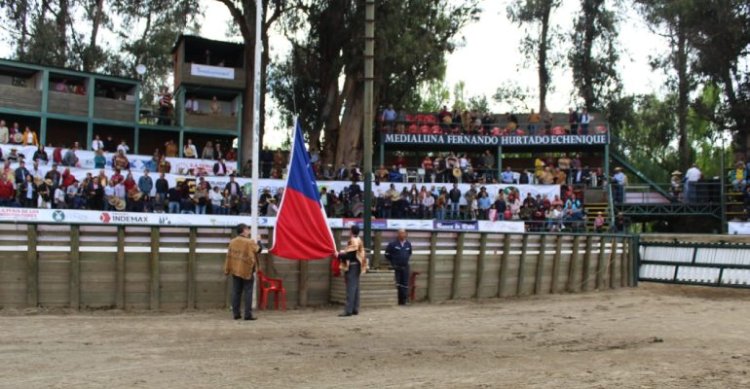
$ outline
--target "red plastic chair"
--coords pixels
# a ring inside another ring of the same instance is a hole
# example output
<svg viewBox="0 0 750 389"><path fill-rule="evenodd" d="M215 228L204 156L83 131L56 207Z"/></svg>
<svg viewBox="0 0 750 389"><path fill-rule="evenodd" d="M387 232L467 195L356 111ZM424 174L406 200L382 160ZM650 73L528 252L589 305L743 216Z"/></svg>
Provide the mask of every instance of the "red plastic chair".
<svg viewBox="0 0 750 389"><path fill-rule="evenodd" d="M415 301L416 297L416 280L417 276L421 273L417 272L412 272L410 276L409 285L409 298L411 302Z"/></svg>
<svg viewBox="0 0 750 389"><path fill-rule="evenodd" d="M262 271L258 271L259 287L260 291L259 300L259 309L262 310L267 308L269 293L275 293L275 309L279 310L279 301L281 301L282 310L286 311L286 291L283 285L282 279L266 277Z"/></svg>

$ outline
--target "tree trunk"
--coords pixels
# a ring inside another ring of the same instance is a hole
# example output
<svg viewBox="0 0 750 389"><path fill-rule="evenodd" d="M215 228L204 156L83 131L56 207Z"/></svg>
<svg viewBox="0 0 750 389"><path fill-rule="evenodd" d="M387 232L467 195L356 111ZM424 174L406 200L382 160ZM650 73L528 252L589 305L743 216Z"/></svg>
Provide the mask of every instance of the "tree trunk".
<svg viewBox="0 0 750 389"><path fill-rule="evenodd" d="M103 13L103 6L104 0L97 0L96 3L94 11L93 9L92 27L89 45L86 52L86 56L84 59L83 70L89 72L93 71L96 65L94 62L95 49L97 45L96 41L98 36L98 32L101 24Z"/></svg>
<svg viewBox="0 0 750 389"><path fill-rule="evenodd" d="M246 82L242 106L242 120L240 152L242 160L238 159L239 167L242 167L246 161L252 158L253 142L254 137L253 130L254 104L254 40L245 38L244 66ZM257 161L252 162L257 164Z"/></svg>
<svg viewBox="0 0 750 389"><path fill-rule="evenodd" d="M581 65L582 77L582 81L581 90L586 109L590 112L593 112L596 104L593 87L594 82L593 79L592 58L593 44L596 37L595 25L595 21L603 3L603 0L583 0L584 28L585 28L583 46L583 56Z"/></svg>
<svg viewBox="0 0 750 389"><path fill-rule="evenodd" d="M688 137L687 124L689 89L690 89L687 68L688 55L687 50L687 33L682 18L678 16L676 25L677 31L677 42L675 63L678 76L678 93L677 112L679 140L679 158L680 168L684 171L690 166L690 146Z"/></svg>
<svg viewBox="0 0 750 389"><path fill-rule="evenodd" d="M58 50L56 62L56 66L65 67L67 60L67 23L69 16L69 7L68 0L59 0L59 8L55 21L58 34Z"/></svg>
<svg viewBox="0 0 750 389"><path fill-rule="evenodd" d="M361 158L362 136L362 129L364 117L364 84L361 80L361 74L355 75L347 75L347 78L352 77L358 81L353 81L355 85L346 96L344 112L338 136L335 166L336 167L343 163L348 165L352 163L360 164Z"/></svg>
<svg viewBox="0 0 750 389"><path fill-rule="evenodd" d="M538 52L538 66L539 88L539 112L542 113L546 112L546 97L548 89L549 79L549 74L547 66L549 25L549 22L551 10L551 5L549 1L546 0L543 11L543 15L541 19L541 28Z"/></svg>

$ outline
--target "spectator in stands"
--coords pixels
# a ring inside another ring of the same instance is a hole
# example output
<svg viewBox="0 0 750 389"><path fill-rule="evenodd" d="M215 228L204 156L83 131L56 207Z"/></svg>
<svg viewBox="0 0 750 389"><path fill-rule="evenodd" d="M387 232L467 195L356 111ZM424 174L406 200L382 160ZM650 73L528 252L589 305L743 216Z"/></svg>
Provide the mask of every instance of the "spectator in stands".
<svg viewBox="0 0 750 389"><path fill-rule="evenodd" d="M566 185L567 181L567 175L565 171L561 169L557 168L559 169L554 169L554 183L558 185Z"/></svg>
<svg viewBox="0 0 750 389"><path fill-rule="evenodd" d="M35 178L43 176L39 166L39 162L37 161L33 161L32 159L32 164L30 169L29 170L29 175L30 173Z"/></svg>
<svg viewBox="0 0 750 389"><path fill-rule="evenodd" d="M603 215L602 211L598 212L596 217L594 220L594 228L595 232L599 233L603 233L605 228L604 229L605 220L603 216Z"/></svg>
<svg viewBox="0 0 750 389"><path fill-rule="evenodd" d="M397 113L394 108L392 104L389 104L386 109L382 112L381 119L386 125L387 126L392 127L397 118Z"/></svg>
<svg viewBox="0 0 750 389"><path fill-rule="evenodd" d="M14 173L15 181L16 186L19 187L27 181L26 178L30 176L33 177L25 166L25 162L21 159L18 163L18 167L16 168Z"/></svg>
<svg viewBox="0 0 750 389"><path fill-rule="evenodd" d="M29 208L36 208L38 200L37 186L32 175L25 175L23 182L17 183L19 194L18 203L20 203L22 207Z"/></svg>
<svg viewBox="0 0 750 389"><path fill-rule="evenodd" d="M588 112L586 108L585 107L582 111L579 122L580 122L581 132L582 135L588 135L589 125L592 118L591 117Z"/></svg>
<svg viewBox="0 0 750 389"><path fill-rule="evenodd" d="M514 184L515 182L515 175L510 166L507 166L505 170L501 175L501 180L503 184Z"/></svg>
<svg viewBox="0 0 750 389"><path fill-rule="evenodd" d="M214 158L214 149L213 144L211 141L207 141L202 151L201 155L201 159L209 160L213 160Z"/></svg>
<svg viewBox="0 0 750 389"><path fill-rule="evenodd" d="M70 167L79 167L79 159L75 152L78 150L78 142L75 142L73 146L65 152L64 156L62 160L62 165Z"/></svg>
<svg viewBox="0 0 750 389"><path fill-rule="evenodd" d="M200 112L198 100L192 95L190 96L189 96L185 103L185 112L191 114L199 113Z"/></svg>
<svg viewBox="0 0 750 389"><path fill-rule="evenodd" d="M213 166L213 174L216 176L225 176L227 173L227 168L224 159L222 158L217 161Z"/></svg>
<svg viewBox="0 0 750 389"><path fill-rule="evenodd" d="M735 169L730 170L729 176L729 180L732 184L735 192L744 193L744 190L747 183L748 174L747 173L744 162L740 161L735 164Z"/></svg>
<svg viewBox="0 0 750 389"><path fill-rule="evenodd" d="M528 125L527 130L528 128L529 135L536 135L539 128L539 125L541 121L541 116L532 109L530 114L528 118Z"/></svg>
<svg viewBox="0 0 750 389"><path fill-rule="evenodd" d="M460 215L460 202L462 195L457 183L454 183L452 188L448 194L448 198L450 207L450 211L448 217L452 219L457 219Z"/></svg>
<svg viewBox="0 0 750 389"><path fill-rule="evenodd" d="M169 185L164 173L160 173L159 177L156 181L155 186L155 196L153 204L154 209L164 212L164 204L166 200L169 189Z"/></svg>
<svg viewBox="0 0 750 389"><path fill-rule="evenodd" d="M173 111L172 99L172 95L166 86L163 86L159 97L159 118L156 124L163 125L171 125L171 119Z"/></svg>
<svg viewBox="0 0 750 389"><path fill-rule="evenodd" d="M615 168L615 173L613 177L613 195L615 203L622 203L624 200L625 187L627 184L627 177L619 166Z"/></svg>
<svg viewBox="0 0 750 389"><path fill-rule="evenodd" d="M6 160L13 162L17 162L25 157L21 154L19 154L17 148L13 147L12 147L10 151L10 152L6 158Z"/></svg>
<svg viewBox="0 0 750 389"><path fill-rule="evenodd" d="M572 134L576 134L578 131L579 116L577 110L573 109L575 108L571 108L570 107L568 116L569 128L569 133Z"/></svg>
<svg viewBox="0 0 750 389"><path fill-rule="evenodd" d="M221 143L217 142L214 146L214 154L213 158L217 160L221 160L225 159L224 153L221 146Z"/></svg>
<svg viewBox="0 0 750 389"><path fill-rule="evenodd" d="M5 121L4 120L0 120L0 144L8 144L10 139L9 129L8 128Z"/></svg>
<svg viewBox="0 0 750 389"><path fill-rule="evenodd" d="M18 122L14 122L12 126L9 130L9 143L12 144L21 144L23 140L22 133L23 133Z"/></svg>
<svg viewBox="0 0 750 389"><path fill-rule="evenodd" d="M193 144L192 139L188 138L183 148L183 158L198 158L198 152L195 145Z"/></svg>
<svg viewBox="0 0 750 389"><path fill-rule="evenodd" d="M181 193L180 189L176 186L175 186L168 189L167 195L168 205L168 213L173 214L180 213L181 209L180 210L181 202Z"/></svg>
<svg viewBox="0 0 750 389"><path fill-rule="evenodd" d="M121 148L115 155L112 160L112 167L121 170L128 170L130 165L129 161L125 154L125 153Z"/></svg>
<svg viewBox="0 0 750 389"><path fill-rule="evenodd" d="M91 150L96 152L97 151L101 149L103 150L104 148L104 142L99 138L101 137L98 134L94 135L93 141L92 139Z"/></svg>
<svg viewBox="0 0 750 389"><path fill-rule="evenodd" d="M143 195L144 204L148 204L151 199L151 193L154 186L152 178L149 175L149 169L144 169L143 174L138 181L138 188Z"/></svg>
<svg viewBox="0 0 750 389"><path fill-rule="evenodd" d="M447 108L447 106L443 106L441 110L438 114L438 120L442 123L448 123L448 124L452 123L452 117L450 112Z"/></svg>
<svg viewBox="0 0 750 389"><path fill-rule="evenodd" d="M129 152L129 147L126 141L126 140L123 139L117 147L116 150L118 153L121 152L124 154L128 154Z"/></svg>
<svg viewBox="0 0 750 389"><path fill-rule="evenodd" d="M105 152L114 153L117 149L117 145L114 140L112 136L113 135L108 135L103 143L103 148Z"/></svg>
<svg viewBox="0 0 750 389"><path fill-rule="evenodd" d="M39 146L39 143L38 138L36 132L32 130L29 126L26 126L23 132L22 136L22 140L21 144L25 146Z"/></svg>
<svg viewBox="0 0 750 389"><path fill-rule="evenodd" d="M225 215L223 207L222 209L222 204L224 197L220 191L219 186L214 186L212 190L208 194L208 198L211 210L211 214L220 215Z"/></svg>
<svg viewBox="0 0 750 389"><path fill-rule="evenodd" d="M346 167L346 165L342 163L339 169L337 170L335 178L340 181L345 181L348 179L349 171Z"/></svg>
<svg viewBox="0 0 750 389"><path fill-rule="evenodd" d="M209 107L210 109L210 113L213 115L220 115L222 111L222 108L220 103L217 98L217 96L213 96Z"/></svg>
<svg viewBox="0 0 750 389"><path fill-rule="evenodd" d="M676 170L676 171L672 172L670 183L672 196L674 201L679 201L680 194L683 189L683 185L682 172Z"/></svg>
<svg viewBox="0 0 750 389"><path fill-rule="evenodd" d="M165 144L165 153L164 153L166 157L177 157L178 155L178 149L176 144L173 140L169 139Z"/></svg>
<svg viewBox="0 0 750 389"><path fill-rule="evenodd" d="M399 166L393 165L388 175L388 181L391 182L403 182L404 177L403 176L400 172L400 171L398 167Z"/></svg>
<svg viewBox="0 0 750 389"><path fill-rule="evenodd" d="M434 167L433 162L429 155L426 155L421 164L421 167L424 171L424 182L433 182L433 177Z"/></svg>
<svg viewBox="0 0 750 389"><path fill-rule="evenodd" d="M697 188L699 180L702 178L702 173L697 166L697 164L693 164L687 171L685 175L685 201L691 203L698 201L698 192Z"/></svg>
<svg viewBox="0 0 750 389"><path fill-rule="evenodd" d="M55 209L62 209L67 208L67 205L65 191L61 186L56 186L53 191L53 205Z"/></svg>
<svg viewBox="0 0 750 389"><path fill-rule="evenodd" d="M52 183L51 180L44 180L39 177L34 181L39 183L37 185L38 200L39 208L47 209L51 208L51 204L53 193Z"/></svg>
<svg viewBox="0 0 750 389"><path fill-rule="evenodd" d="M104 169L106 165L106 159L105 157L102 149L98 149L95 153L94 160L93 158L94 164L94 168L97 169Z"/></svg>
<svg viewBox="0 0 750 389"><path fill-rule="evenodd" d="M0 177L0 206L5 207L14 206L15 204L14 198L16 193L12 182L8 178L7 174L2 174Z"/></svg>
<svg viewBox="0 0 750 389"><path fill-rule="evenodd" d="M484 173L485 177L489 180L493 178L496 174L494 170L495 159L496 159L489 149L486 149L482 157L482 164L484 168Z"/></svg>
<svg viewBox="0 0 750 389"><path fill-rule="evenodd" d="M49 159L46 151L43 145L38 145L38 149L34 152L32 159L34 161L41 164L45 165L47 164Z"/></svg>
<svg viewBox="0 0 750 389"><path fill-rule="evenodd" d="M210 188L207 182L201 177L201 181L196 185L195 192L193 198L195 205L195 213L203 215L206 214L208 203L209 205L209 194Z"/></svg>

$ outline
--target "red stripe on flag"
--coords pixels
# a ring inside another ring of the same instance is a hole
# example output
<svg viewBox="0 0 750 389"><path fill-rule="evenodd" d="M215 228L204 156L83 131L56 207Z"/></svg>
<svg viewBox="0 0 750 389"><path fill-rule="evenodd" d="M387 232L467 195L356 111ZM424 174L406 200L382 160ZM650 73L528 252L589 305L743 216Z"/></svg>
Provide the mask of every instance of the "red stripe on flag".
<svg viewBox="0 0 750 389"><path fill-rule="evenodd" d="M277 218L274 233L274 245L270 252L278 257L301 260L324 259L336 254L336 249L330 229L326 222L320 203L291 188L287 187L283 195L283 206Z"/></svg>

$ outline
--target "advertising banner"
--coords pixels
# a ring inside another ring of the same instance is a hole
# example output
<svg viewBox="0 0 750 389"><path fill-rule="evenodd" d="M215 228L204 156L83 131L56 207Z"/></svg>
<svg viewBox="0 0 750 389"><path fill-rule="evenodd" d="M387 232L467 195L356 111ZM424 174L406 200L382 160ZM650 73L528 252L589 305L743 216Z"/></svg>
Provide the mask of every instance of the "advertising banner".
<svg viewBox="0 0 750 389"><path fill-rule="evenodd" d="M212 78L217 78L221 79L234 80L235 76L235 69L230 67L223 67L206 65L198 64L191 64L191 75Z"/></svg>
<svg viewBox="0 0 750 389"><path fill-rule="evenodd" d="M498 146L517 146L562 145L606 145L609 141L608 134L576 135L508 135L504 136L482 135L448 134L383 134L383 140L385 144L413 145L436 145L459 146L475 146L479 147Z"/></svg>

